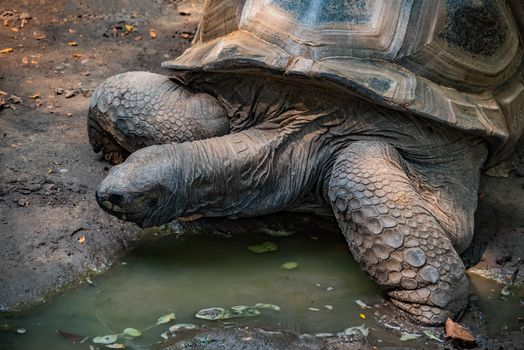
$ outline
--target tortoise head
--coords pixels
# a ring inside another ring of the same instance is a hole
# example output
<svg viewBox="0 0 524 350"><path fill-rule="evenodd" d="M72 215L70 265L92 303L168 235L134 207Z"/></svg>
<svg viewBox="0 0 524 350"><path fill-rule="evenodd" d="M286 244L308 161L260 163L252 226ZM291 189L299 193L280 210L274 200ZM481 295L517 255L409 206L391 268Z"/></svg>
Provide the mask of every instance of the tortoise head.
<svg viewBox="0 0 524 350"><path fill-rule="evenodd" d="M170 144L160 146L151 146L137 151L127 158L126 162L113 167L105 179L101 182L96 191L96 198L102 209L118 218L135 223L142 227L149 227L163 224L169 222L179 215L177 209L178 197L176 193L178 187L176 183L176 165L172 156L174 151Z"/></svg>

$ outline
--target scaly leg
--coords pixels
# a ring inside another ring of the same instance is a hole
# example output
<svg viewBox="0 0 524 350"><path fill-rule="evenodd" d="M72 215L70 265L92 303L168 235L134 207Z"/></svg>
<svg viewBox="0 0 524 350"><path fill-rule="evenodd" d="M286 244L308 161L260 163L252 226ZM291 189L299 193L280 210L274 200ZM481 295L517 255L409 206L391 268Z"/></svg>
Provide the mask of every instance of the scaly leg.
<svg viewBox="0 0 524 350"><path fill-rule="evenodd" d="M106 160L115 163L120 163L131 153L140 148L152 145L173 142L193 141L223 135L229 133L229 121L225 111L219 103L213 96L202 93L195 93L166 76L145 72L131 72L114 76L103 82L95 91L92 97L88 117L88 132L91 145L95 152L102 151Z"/></svg>
<svg viewBox="0 0 524 350"><path fill-rule="evenodd" d="M431 325L440 324L460 310L465 304L468 288L468 282L463 264L445 230L436 215L434 206L426 201L420 193L420 187L412 177L414 173L395 148L383 142L373 142L361 141L350 145L338 156L329 183L329 196L337 221L347 239L351 252L364 270L388 293L393 303L406 312L420 323Z"/></svg>

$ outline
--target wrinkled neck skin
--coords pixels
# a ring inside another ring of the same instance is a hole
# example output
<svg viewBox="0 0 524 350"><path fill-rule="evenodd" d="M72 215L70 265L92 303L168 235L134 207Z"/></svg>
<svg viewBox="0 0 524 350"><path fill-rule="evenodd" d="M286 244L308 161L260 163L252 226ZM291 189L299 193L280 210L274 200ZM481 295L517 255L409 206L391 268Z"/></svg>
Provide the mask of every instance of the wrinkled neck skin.
<svg viewBox="0 0 524 350"><path fill-rule="evenodd" d="M476 137L470 137L415 116L376 106L335 87L314 85L303 81L281 80L267 76L228 77L206 74L189 84L192 89L209 93L217 97L228 112L231 125L231 134L222 138L172 145L172 153L169 157L177 160L175 180L186 185L178 185L177 195L162 209L162 213L173 212L161 222L174 217L196 215L208 216L243 217L262 215L284 210L308 212L324 215L333 215L327 200L327 184L335 161L339 153L352 142L364 140L383 140L395 147L408 159L424 160L422 171L431 173L431 159L435 159L435 167L439 167L440 158L452 157L470 147L469 142ZM182 198L185 205L180 207Z"/></svg>

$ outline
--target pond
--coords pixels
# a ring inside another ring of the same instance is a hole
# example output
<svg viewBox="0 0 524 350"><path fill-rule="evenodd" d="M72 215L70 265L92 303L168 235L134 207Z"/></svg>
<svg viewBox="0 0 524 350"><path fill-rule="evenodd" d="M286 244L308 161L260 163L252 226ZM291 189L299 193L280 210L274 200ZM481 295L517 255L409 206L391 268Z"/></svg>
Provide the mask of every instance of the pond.
<svg viewBox="0 0 524 350"><path fill-rule="evenodd" d="M357 304L361 301L371 306L380 301L381 292L353 260L341 235L318 228L302 229L289 237L272 237L258 233L254 224L253 234L236 236L230 238L195 236L180 237L173 235L144 240L140 247L103 275L91 279L83 286L63 293L47 304L41 305L19 314L0 315L0 349L42 349L43 343L47 349L88 349L94 337L120 333L126 328L140 329L142 336L131 339L119 338L119 343L126 343L128 349L143 349L163 340L161 336L170 326L179 323L188 323L201 326L214 322L223 322L304 333L340 332L347 328L364 324L370 329L371 344L407 345L415 341L399 342L399 334L386 330L375 322L372 310L364 309ZM515 308L518 297L510 296L505 301L500 298L500 286L477 278L471 285L478 301L488 305L484 311L491 326L490 332L498 332L505 324L505 320L514 320L523 307ZM253 306L259 303L278 305L281 310L261 309L258 316L216 321L203 320L195 317L198 310L215 307L227 308L237 305ZM270 241L278 246L276 251L255 254L247 247ZM57 330L90 338L81 344L72 344ZM176 319L164 324L156 325L158 318L174 312ZM414 342L431 341L426 336Z"/></svg>

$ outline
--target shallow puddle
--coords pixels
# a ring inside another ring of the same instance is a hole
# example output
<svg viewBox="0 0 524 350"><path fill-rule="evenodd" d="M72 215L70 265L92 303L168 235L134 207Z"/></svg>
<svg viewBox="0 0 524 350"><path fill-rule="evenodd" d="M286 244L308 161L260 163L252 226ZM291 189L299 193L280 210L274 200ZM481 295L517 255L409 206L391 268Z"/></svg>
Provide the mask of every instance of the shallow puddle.
<svg viewBox="0 0 524 350"><path fill-rule="evenodd" d="M371 305L380 300L380 291L353 260L341 235L316 230L299 232L290 237L270 237L266 235L252 235L229 238L187 237L182 240L169 236L154 240L147 240L122 262L103 275L92 279L93 283L62 294L46 305L42 305L22 314L0 316L0 349L88 349L93 337L119 333L129 327L141 330L142 336L131 340L121 339L130 348L142 349L162 340L161 336L172 324L185 323L204 325L213 322L234 322L238 324L286 330L302 333L340 332L349 327L365 324L370 330L370 342L377 345L413 345L413 342L428 341L425 336L410 342L400 342L398 333L389 332L375 323L372 310L363 310L355 301L362 300ZM503 306L504 318L515 325L515 320L523 310L516 295L501 300L499 285L480 280L473 283L473 290L477 295L479 303L488 305L484 311L494 333L513 325L504 323L500 311ZM280 306L280 311L263 310L260 316L220 321L204 321L193 316L201 309L239 305L251 306L258 303L267 303ZM249 246L268 241L278 244L277 251L257 254L249 250ZM56 330L89 337L83 344L72 344ZM144 329L156 324L158 318L172 312L176 314L176 321ZM297 262L299 267L289 270L281 266L288 262Z"/></svg>

